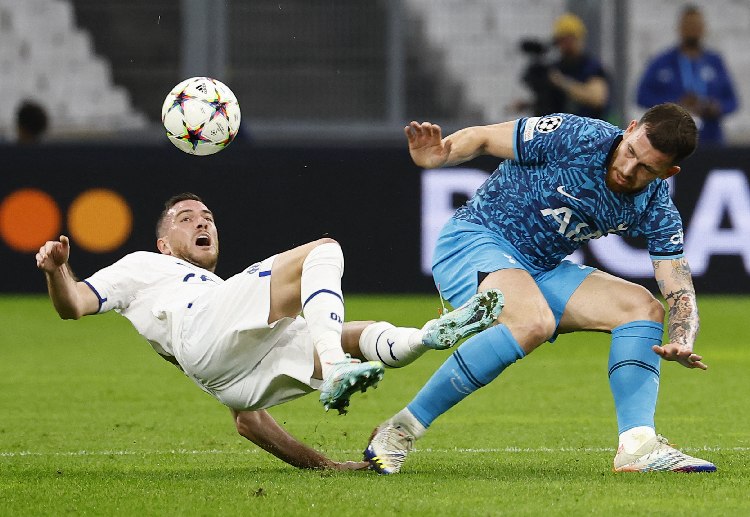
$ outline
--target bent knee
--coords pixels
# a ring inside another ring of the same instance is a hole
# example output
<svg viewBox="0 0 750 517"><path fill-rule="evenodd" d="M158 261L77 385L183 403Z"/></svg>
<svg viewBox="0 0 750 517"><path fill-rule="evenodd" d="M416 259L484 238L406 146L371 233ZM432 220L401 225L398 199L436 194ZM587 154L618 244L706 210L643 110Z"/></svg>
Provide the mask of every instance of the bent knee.
<svg viewBox="0 0 750 517"><path fill-rule="evenodd" d="M554 335L556 328L556 320L552 311L547 305L540 307L531 313L521 314L507 321L501 320L509 329L514 337L522 348L528 353L549 339Z"/></svg>
<svg viewBox="0 0 750 517"><path fill-rule="evenodd" d="M323 237L323 238L313 241L309 244L311 244L315 247L326 244L333 244L340 247L340 244L335 239L328 237Z"/></svg>
<svg viewBox="0 0 750 517"><path fill-rule="evenodd" d="M343 270L344 264L344 257L342 248L336 240L329 238L323 238L311 243L307 254L303 262L303 267L310 267L314 265L324 265L335 266Z"/></svg>
<svg viewBox="0 0 750 517"><path fill-rule="evenodd" d="M556 328L556 321L551 309L547 308L532 321L528 329L529 335L532 341L538 345L543 343L554 335Z"/></svg>
<svg viewBox="0 0 750 517"><path fill-rule="evenodd" d="M632 321L645 320L663 323L665 316L665 309L661 302L649 291L644 287L640 286L627 300L627 305L623 310L623 316L621 325Z"/></svg>

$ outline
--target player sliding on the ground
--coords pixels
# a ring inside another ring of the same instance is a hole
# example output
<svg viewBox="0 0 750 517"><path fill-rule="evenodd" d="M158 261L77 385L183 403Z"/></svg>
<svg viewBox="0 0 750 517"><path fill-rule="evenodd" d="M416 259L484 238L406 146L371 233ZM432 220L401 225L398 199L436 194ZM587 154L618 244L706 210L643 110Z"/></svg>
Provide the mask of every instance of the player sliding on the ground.
<svg viewBox="0 0 750 517"><path fill-rule="evenodd" d="M422 436L435 419L476 390L491 382L507 367L561 333L580 331L610 332L609 379L619 426L619 445L614 461L615 471L715 471L713 463L681 453L655 432L654 416L659 383L660 358L676 361L688 368L707 368L693 348L699 324L696 298L687 261L683 255L683 234L680 216L670 198L666 179L680 172L679 162L695 150L697 129L690 113L673 103L651 107L638 122L632 121L625 131L603 121L562 114L521 119L494 125L463 129L443 139L438 125L412 122L405 130L413 162L426 169L460 164L483 153L505 159L470 201L459 209L443 229L433 258L434 279L451 303L458 306L477 292L500 287L507 303L498 324L469 339L438 370L405 409L381 425L364 453L376 471L386 474L398 472L414 441ZM585 242L609 233L646 237L657 283L669 307L668 342L662 346L664 307L643 287L564 259Z"/></svg>
<svg viewBox="0 0 750 517"><path fill-rule="evenodd" d="M60 317L67 319L114 310L125 316L161 356L179 367L196 384L231 409L238 432L258 446L298 468L366 469L367 462L335 462L294 439L264 409L318 390L324 407L344 412L353 393L376 385L383 376L383 365L396 368L410 363L430 348L446 349L462 338L492 325L502 309L503 297L497 290L476 296L460 308L426 324L422 329L397 327L385 322L344 322L344 306L341 284L344 262L342 251L336 240L325 238L284 252L254 264L225 281L213 273L218 260L219 240L212 213L195 194L181 194L168 200L157 224L157 252L134 252L82 281L76 280L68 264L70 248L67 236L43 245L36 256L37 267L45 273L50 297Z"/></svg>

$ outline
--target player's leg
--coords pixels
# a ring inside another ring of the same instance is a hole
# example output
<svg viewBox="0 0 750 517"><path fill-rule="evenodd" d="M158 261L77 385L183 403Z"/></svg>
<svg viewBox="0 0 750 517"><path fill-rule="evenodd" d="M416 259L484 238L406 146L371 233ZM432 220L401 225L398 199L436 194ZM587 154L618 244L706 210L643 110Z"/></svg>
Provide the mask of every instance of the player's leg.
<svg viewBox="0 0 750 517"><path fill-rule="evenodd" d="M422 436L435 419L475 391L492 381L509 366L529 353L553 335L555 324L554 316L531 275L523 269L502 269L488 274L479 287L480 291L501 288L505 298L505 306L498 320L498 324L473 336L458 348L434 374L406 407L379 427L365 452L365 456L377 472L384 474L390 474L398 472L414 441Z"/></svg>
<svg viewBox="0 0 750 517"><path fill-rule="evenodd" d="M661 303L644 287L597 270L587 277L569 299L558 328L560 333L582 330L607 331L612 335L608 366L610 387L613 395L618 423L619 439L618 455L615 459L615 469L622 470L715 470L714 466L707 462L690 457L672 448L656 435L654 418L660 377L660 357L652 351L651 346L661 344L665 312Z"/></svg>
<svg viewBox="0 0 750 517"><path fill-rule="evenodd" d="M460 307L450 312L446 312L436 319L428 321L422 328L404 327L397 327L386 321L345 322L342 337L343 350L354 357L366 360L379 361L388 367L399 368L411 363L429 349L449 349L462 339L482 331L495 323L503 308L503 295L499 290L491 289L476 294Z"/></svg>
<svg viewBox="0 0 750 517"><path fill-rule="evenodd" d="M369 361L379 361L387 367L396 368L402 367L414 361L429 349L422 342L422 331L416 328L404 327L397 327L388 322L382 321L353 321L345 323L342 336L342 342L345 352L358 359Z"/></svg>
<svg viewBox="0 0 750 517"><path fill-rule="evenodd" d="M377 383L383 377L383 365L377 362L361 363L348 357L343 350L341 341L344 316L344 305L341 283L344 267L343 253L338 243L331 238L324 238L279 254L274 261L271 275L269 324L283 317L291 317L303 312L308 329L321 364L323 383L320 388L322 402L327 409L333 407L343 412L352 394Z"/></svg>
<svg viewBox="0 0 750 517"><path fill-rule="evenodd" d="M551 336L554 330L554 318L534 280L528 272L520 269L505 269L489 273L479 286L480 291L502 288L505 299L505 307L498 319L498 324L481 332L469 339L456 350L437 371L407 407L425 429L429 427L435 419L471 393L491 382L508 366L528 354Z"/></svg>
<svg viewBox="0 0 750 517"><path fill-rule="evenodd" d="M341 282L344 266L343 252L334 239L324 238L279 254L275 259L272 268L271 282L269 324L284 317L295 317L303 311L316 349L323 363L335 363L346 359L341 344L341 335L344 316L344 306Z"/></svg>
<svg viewBox="0 0 750 517"><path fill-rule="evenodd" d="M612 336L608 365L610 386L614 398L619 431L629 449L633 447L629 442L639 442L638 436L628 441L629 435L638 434L654 435L654 416L659 384L660 357L651 350L652 345L661 343L663 328L664 310L661 304L642 286L623 280L601 271L595 271L583 282L568 301L560 323L559 332L564 333L580 330L589 330L611 332ZM633 429L637 431L624 434Z"/></svg>

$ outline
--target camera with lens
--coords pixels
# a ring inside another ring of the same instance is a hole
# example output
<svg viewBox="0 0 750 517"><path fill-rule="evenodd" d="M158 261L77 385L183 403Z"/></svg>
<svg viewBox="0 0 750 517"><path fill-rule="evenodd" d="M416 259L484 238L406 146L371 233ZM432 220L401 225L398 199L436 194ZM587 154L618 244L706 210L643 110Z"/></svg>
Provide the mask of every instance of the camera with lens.
<svg viewBox="0 0 750 517"><path fill-rule="evenodd" d="M547 54L551 50L552 45L536 39L523 39L519 45L520 49L529 59L521 78L532 92L534 97L533 108L534 115L541 115L556 112L560 104L560 91L551 82L549 78L549 72L552 67Z"/></svg>

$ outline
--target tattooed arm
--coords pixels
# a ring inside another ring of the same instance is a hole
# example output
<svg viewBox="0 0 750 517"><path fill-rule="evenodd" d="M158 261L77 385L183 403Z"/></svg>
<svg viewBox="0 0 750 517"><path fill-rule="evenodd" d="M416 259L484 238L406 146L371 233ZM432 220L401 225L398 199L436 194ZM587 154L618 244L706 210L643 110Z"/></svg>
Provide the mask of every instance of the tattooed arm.
<svg viewBox="0 0 750 517"><path fill-rule="evenodd" d="M654 260L653 265L657 284L669 307L668 326L669 342L662 346L653 346L654 351L667 360L677 361L684 366L691 368L707 369L707 366L702 362L702 357L692 352L699 327L699 319L695 292L689 266L685 258L671 260Z"/></svg>

